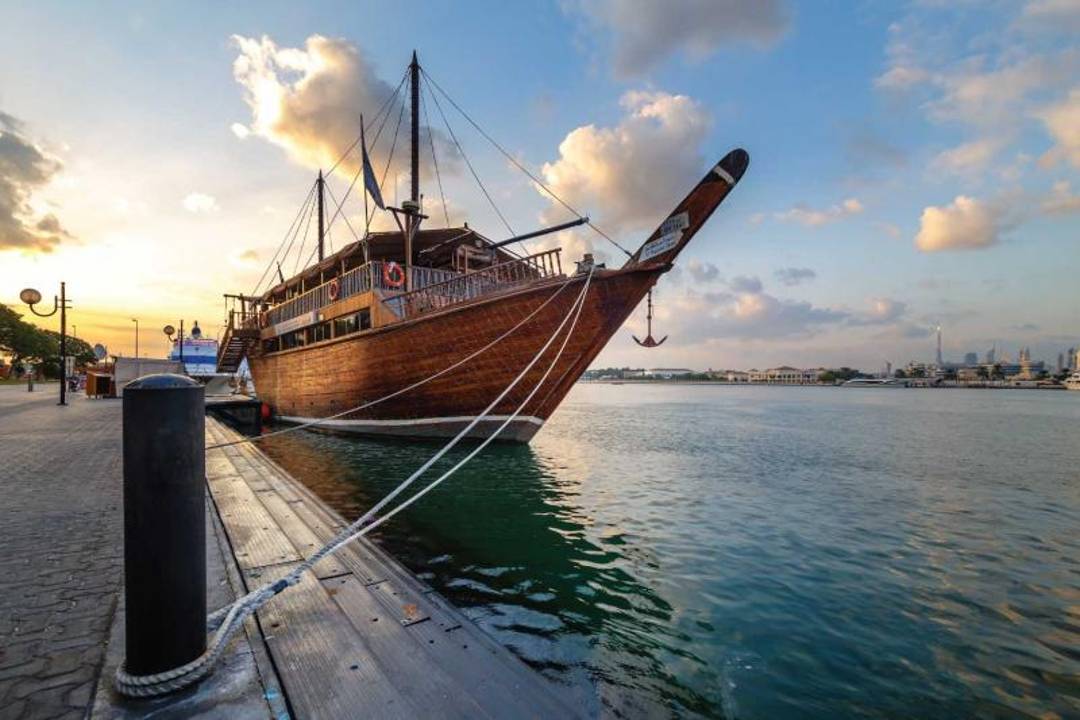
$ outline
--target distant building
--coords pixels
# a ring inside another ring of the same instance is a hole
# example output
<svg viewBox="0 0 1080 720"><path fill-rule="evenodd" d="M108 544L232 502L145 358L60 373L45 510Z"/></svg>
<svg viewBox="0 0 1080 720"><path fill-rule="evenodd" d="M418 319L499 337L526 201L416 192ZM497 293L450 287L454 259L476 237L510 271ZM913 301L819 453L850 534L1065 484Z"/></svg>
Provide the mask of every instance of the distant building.
<svg viewBox="0 0 1080 720"><path fill-rule="evenodd" d="M727 370L716 373L718 379L732 383L748 383L750 380L750 373L745 371L735 370Z"/></svg>
<svg viewBox="0 0 1080 720"><path fill-rule="evenodd" d="M977 353L973 352L967 352L964 357L964 366L974 366L978 364L978 357Z"/></svg>
<svg viewBox="0 0 1080 720"><path fill-rule="evenodd" d="M985 379L980 376L979 372L980 368L978 367L964 367L957 370L957 382L976 382Z"/></svg>
<svg viewBox="0 0 1080 720"><path fill-rule="evenodd" d="M816 369L800 369L788 366L783 366L764 370L751 370L749 374L749 382L765 384L816 384L821 371Z"/></svg>
<svg viewBox="0 0 1080 720"><path fill-rule="evenodd" d="M1064 353L1059 352L1057 360L1057 372L1059 373L1065 370L1065 357Z"/></svg>
<svg viewBox="0 0 1080 720"><path fill-rule="evenodd" d="M985 364L991 365L995 362L996 358L996 346L994 346L989 350L987 351L985 359Z"/></svg>

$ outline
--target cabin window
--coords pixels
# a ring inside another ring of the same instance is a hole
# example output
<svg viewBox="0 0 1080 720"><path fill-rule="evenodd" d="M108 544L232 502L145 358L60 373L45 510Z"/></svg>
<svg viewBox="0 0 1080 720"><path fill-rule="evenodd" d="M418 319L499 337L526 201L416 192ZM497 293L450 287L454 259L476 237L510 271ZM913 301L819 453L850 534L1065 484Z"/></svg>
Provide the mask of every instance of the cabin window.
<svg viewBox="0 0 1080 720"><path fill-rule="evenodd" d="M355 315L350 315L344 317L338 318L333 321L334 329L334 337L340 337L357 331L357 328Z"/></svg>
<svg viewBox="0 0 1080 720"><path fill-rule="evenodd" d="M263 340L262 345L263 353L271 353L279 350L279 338L275 337L269 339Z"/></svg>
<svg viewBox="0 0 1080 720"><path fill-rule="evenodd" d="M330 339L330 323L326 322L314 326L308 329L308 341L312 343Z"/></svg>
<svg viewBox="0 0 1080 720"><path fill-rule="evenodd" d="M281 349L284 350L305 346L306 342L306 330L300 330L292 332L286 333L280 336Z"/></svg>
<svg viewBox="0 0 1080 720"><path fill-rule="evenodd" d="M366 330L371 327L370 308L365 308L356 313L335 319L333 324L334 326L334 337L340 337L362 330Z"/></svg>

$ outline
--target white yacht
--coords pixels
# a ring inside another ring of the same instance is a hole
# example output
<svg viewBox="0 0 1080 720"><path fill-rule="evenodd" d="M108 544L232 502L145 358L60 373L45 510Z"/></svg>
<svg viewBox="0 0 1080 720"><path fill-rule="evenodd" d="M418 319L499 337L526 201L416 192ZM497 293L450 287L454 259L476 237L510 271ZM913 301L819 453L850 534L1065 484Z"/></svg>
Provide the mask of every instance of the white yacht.
<svg viewBox="0 0 1080 720"><path fill-rule="evenodd" d="M217 364L218 340L204 338L196 320L187 337L178 337L173 340L169 360L176 362L182 362L185 373L206 386L205 395L228 395L234 392L235 375L231 373L219 372Z"/></svg>
<svg viewBox="0 0 1080 720"><path fill-rule="evenodd" d="M1065 388L1068 390L1076 390L1080 391L1080 370L1076 370L1064 381Z"/></svg>
<svg viewBox="0 0 1080 720"><path fill-rule="evenodd" d="M854 378L842 383L842 387L873 387L896 388L908 387L907 381L895 378Z"/></svg>

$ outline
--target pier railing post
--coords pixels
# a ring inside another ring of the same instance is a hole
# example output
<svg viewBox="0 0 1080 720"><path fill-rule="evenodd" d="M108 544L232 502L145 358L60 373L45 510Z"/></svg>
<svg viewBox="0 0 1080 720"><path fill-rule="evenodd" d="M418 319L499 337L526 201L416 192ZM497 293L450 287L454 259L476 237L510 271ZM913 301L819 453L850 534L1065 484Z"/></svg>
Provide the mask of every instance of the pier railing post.
<svg viewBox="0 0 1080 720"><path fill-rule="evenodd" d="M141 377L123 388L124 549L126 614L126 672L137 675L149 675L184 665L204 653L206 646L205 451L204 386L187 377L165 373Z"/></svg>

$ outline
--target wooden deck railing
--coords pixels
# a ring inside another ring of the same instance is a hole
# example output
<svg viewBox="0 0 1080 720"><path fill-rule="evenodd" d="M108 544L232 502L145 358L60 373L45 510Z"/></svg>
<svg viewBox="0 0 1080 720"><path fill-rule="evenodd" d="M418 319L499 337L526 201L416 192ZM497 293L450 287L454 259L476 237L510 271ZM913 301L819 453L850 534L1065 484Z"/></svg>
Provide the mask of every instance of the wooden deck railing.
<svg viewBox="0 0 1080 720"><path fill-rule="evenodd" d="M267 324L273 325L322 308L331 303L329 287L332 281L328 281L312 289L272 308L267 313ZM345 273L336 279L341 283L336 301L374 289L392 291L399 290L388 285L383 279L384 263L380 261L372 261ZM415 266L410 268L411 288L421 288L446 281L460 275L454 271Z"/></svg>
<svg viewBox="0 0 1080 720"><path fill-rule="evenodd" d="M554 249L463 274L449 270L414 266L410 268L411 290L385 299L385 303L401 318L412 317L422 312L447 306L520 284L562 274L560 249ZM271 326L318 310L330 304L330 285L332 281L327 282L275 306L266 312L265 323ZM391 287L383 278L384 265L383 261L372 261L345 273L336 279L340 285L336 301L375 289L390 292L400 292L400 288ZM252 313L237 313L229 318L231 327L259 327L259 317Z"/></svg>
<svg viewBox="0 0 1080 720"><path fill-rule="evenodd" d="M463 274L386 299L384 303L403 319L412 317L431 310L442 308L515 286L562 274L560 249L558 248Z"/></svg>

